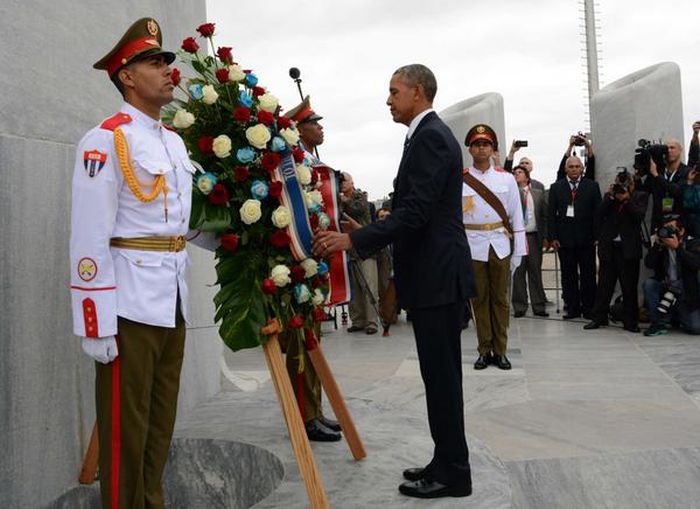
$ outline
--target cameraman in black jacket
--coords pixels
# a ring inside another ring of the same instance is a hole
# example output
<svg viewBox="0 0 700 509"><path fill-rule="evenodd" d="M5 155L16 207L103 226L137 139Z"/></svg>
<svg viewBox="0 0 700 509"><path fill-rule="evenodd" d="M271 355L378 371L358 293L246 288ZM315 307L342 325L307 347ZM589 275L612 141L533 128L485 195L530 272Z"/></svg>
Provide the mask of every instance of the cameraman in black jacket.
<svg viewBox="0 0 700 509"><path fill-rule="evenodd" d="M652 229L659 228L662 216L668 214L683 214L683 195L682 186L686 181L690 168L681 161L682 151L682 144L677 140L671 139L666 142L668 151L665 162L665 168L660 169L651 157L649 172L646 182L647 190L652 194L652 214L651 223Z"/></svg>
<svg viewBox="0 0 700 509"><path fill-rule="evenodd" d="M655 242L645 257L645 265L654 271L654 276L646 280L643 285L646 303L650 314L651 325L644 333L645 337L666 334L672 318L676 318L684 331L690 334L700 334L700 300L698 284L700 267L700 239L687 240L679 214L670 214L663 217L661 227L657 229Z"/></svg>

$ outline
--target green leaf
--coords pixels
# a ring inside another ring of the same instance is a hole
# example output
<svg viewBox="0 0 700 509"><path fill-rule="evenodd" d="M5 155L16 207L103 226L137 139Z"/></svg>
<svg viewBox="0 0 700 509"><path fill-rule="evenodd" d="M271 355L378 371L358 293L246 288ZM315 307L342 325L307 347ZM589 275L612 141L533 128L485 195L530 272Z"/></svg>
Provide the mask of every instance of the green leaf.
<svg viewBox="0 0 700 509"><path fill-rule="evenodd" d="M192 202L190 220L190 229L195 230L200 229L201 226L205 219L205 207L206 197L195 187L192 193Z"/></svg>
<svg viewBox="0 0 700 509"><path fill-rule="evenodd" d="M231 217L229 209L227 206L219 205L214 205L207 201L204 204L204 215L205 217L199 228L201 231L210 232L220 232L226 230L231 223Z"/></svg>

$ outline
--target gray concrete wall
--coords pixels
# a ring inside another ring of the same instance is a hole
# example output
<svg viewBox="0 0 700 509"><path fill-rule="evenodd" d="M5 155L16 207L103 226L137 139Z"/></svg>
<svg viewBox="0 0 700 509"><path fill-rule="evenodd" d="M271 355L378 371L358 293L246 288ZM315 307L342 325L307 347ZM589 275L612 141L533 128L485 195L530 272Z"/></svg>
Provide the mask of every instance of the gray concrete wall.
<svg viewBox="0 0 700 509"><path fill-rule="evenodd" d="M0 54L0 216L1 255L0 260L0 423L0 507L42 507L75 483L94 418L93 389L94 368L71 333L68 254L70 191L75 145L83 133L117 110L122 100L104 73L91 69L92 63L106 53L136 18L153 15L163 25L165 47L177 49L182 38L194 34L194 28L206 19L204 0L152 0L90 3L62 0L47 2L4 0L0 5L0 16L3 38ZM212 255L192 246L193 264L192 278L193 322L189 331L180 402L180 416L185 416L198 402L219 391L219 360L223 347L211 322L213 289L205 286L214 282Z"/></svg>
<svg viewBox="0 0 700 509"><path fill-rule="evenodd" d="M605 190L614 179L617 166L626 166L631 172L634 159L634 153L638 140L642 138L654 140L676 138L683 144L683 125L680 69L676 63L666 62L648 67L626 76L606 86L594 95L591 106L592 134L596 155L596 173L601 189Z"/></svg>
<svg viewBox="0 0 700 509"><path fill-rule="evenodd" d="M503 98L499 93L492 92L479 95L459 102L439 112L439 116L450 128L460 144L462 149L464 167L472 166L472 158L463 142L469 129L478 123L484 123L493 128L497 135L499 143L499 148L503 155L503 162L509 146L505 144L505 127Z"/></svg>

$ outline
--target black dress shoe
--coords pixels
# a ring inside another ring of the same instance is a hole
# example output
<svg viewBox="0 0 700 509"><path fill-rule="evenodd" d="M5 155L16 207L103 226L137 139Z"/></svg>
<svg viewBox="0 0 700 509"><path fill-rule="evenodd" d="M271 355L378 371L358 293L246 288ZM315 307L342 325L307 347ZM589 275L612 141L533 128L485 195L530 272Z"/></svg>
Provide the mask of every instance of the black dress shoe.
<svg viewBox="0 0 700 509"><path fill-rule="evenodd" d="M341 434L330 429L325 426L316 418L308 421L305 425L307 436L310 441L329 442L341 441Z"/></svg>
<svg viewBox="0 0 700 509"><path fill-rule="evenodd" d="M568 313L563 316L564 321L565 320L569 320L577 318L578 318L582 315L579 313Z"/></svg>
<svg viewBox="0 0 700 509"><path fill-rule="evenodd" d="M513 367L512 366L510 362L505 355L501 356L495 354L493 364L497 366L499 369L504 370L509 370Z"/></svg>
<svg viewBox="0 0 700 509"><path fill-rule="evenodd" d="M355 325L351 325L346 331L350 333L357 332L361 331L365 329L364 327L360 327Z"/></svg>
<svg viewBox="0 0 700 509"><path fill-rule="evenodd" d="M627 326L627 325L623 327L624 329L625 330L634 333L638 333L640 332L640 328L638 326L634 325Z"/></svg>
<svg viewBox="0 0 700 509"><path fill-rule="evenodd" d="M488 355L479 355L479 356L474 364L474 369L476 370L480 370L484 369L490 364L490 360Z"/></svg>
<svg viewBox="0 0 700 509"><path fill-rule="evenodd" d="M597 320L593 320L583 326L584 331L585 330L592 330L597 329L606 324L600 321Z"/></svg>
<svg viewBox="0 0 700 509"><path fill-rule="evenodd" d="M448 486L436 481L421 479L417 481L410 481L402 483L399 487L399 491L404 495L417 498L424 498L457 497L463 497L471 495L472 491L471 486Z"/></svg>
<svg viewBox="0 0 700 509"><path fill-rule="evenodd" d="M340 432L341 428L340 424L336 421L328 418L322 415L317 419L324 425L324 426L336 432Z"/></svg>
<svg viewBox="0 0 700 509"><path fill-rule="evenodd" d="M410 468L403 471L403 476L406 480L411 481L417 481L421 479L425 476L426 468L417 467L413 467L415 468Z"/></svg>
<svg viewBox="0 0 700 509"><path fill-rule="evenodd" d="M548 317L551 315L545 311L533 311L533 314L536 316L544 317Z"/></svg>
<svg viewBox="0 0 700 509"><path fill-rule="evenodd" d="M514 313L514 318L519 318L525 316L525 312L523 311L517 311L515 312Z"/></svg>

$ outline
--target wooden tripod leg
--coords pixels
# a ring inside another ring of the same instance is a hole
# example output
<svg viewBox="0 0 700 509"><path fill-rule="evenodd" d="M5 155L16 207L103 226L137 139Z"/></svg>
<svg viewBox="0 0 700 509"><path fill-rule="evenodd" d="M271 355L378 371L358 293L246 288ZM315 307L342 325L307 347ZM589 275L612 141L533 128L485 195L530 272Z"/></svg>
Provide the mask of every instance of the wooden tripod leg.
<svg viewBox="0 0 700 509"><path fill-rule="evenodd" d="M95 423L93 427L89 444L83 462L80 474L78 479L80 484L92 484L95 480L98 467L98 458L99 448L97 423Z"/></svg>
<svg viewBox="0 0 700 509"><path fill-rule="evenodd" d="M330 507L324 489L322 481L306 433L283 359L277 334L272 334L263 347L269 370L278 395L279 400L289 433L292 447L305 485L311 509L325 509Z"/></svg>
<svg viewBox="0 0 700 509"><path fill-rule="evenodd" d="M309 357L318 376L325 393L337 418L354 459L360 460L366 457L366 452L362 441L356 428L351 415L346 405L339 387L334 377L322 351L319 343L315 341L315 345L307 350ZM307 345L311 342L307 341Z"/></svg>

